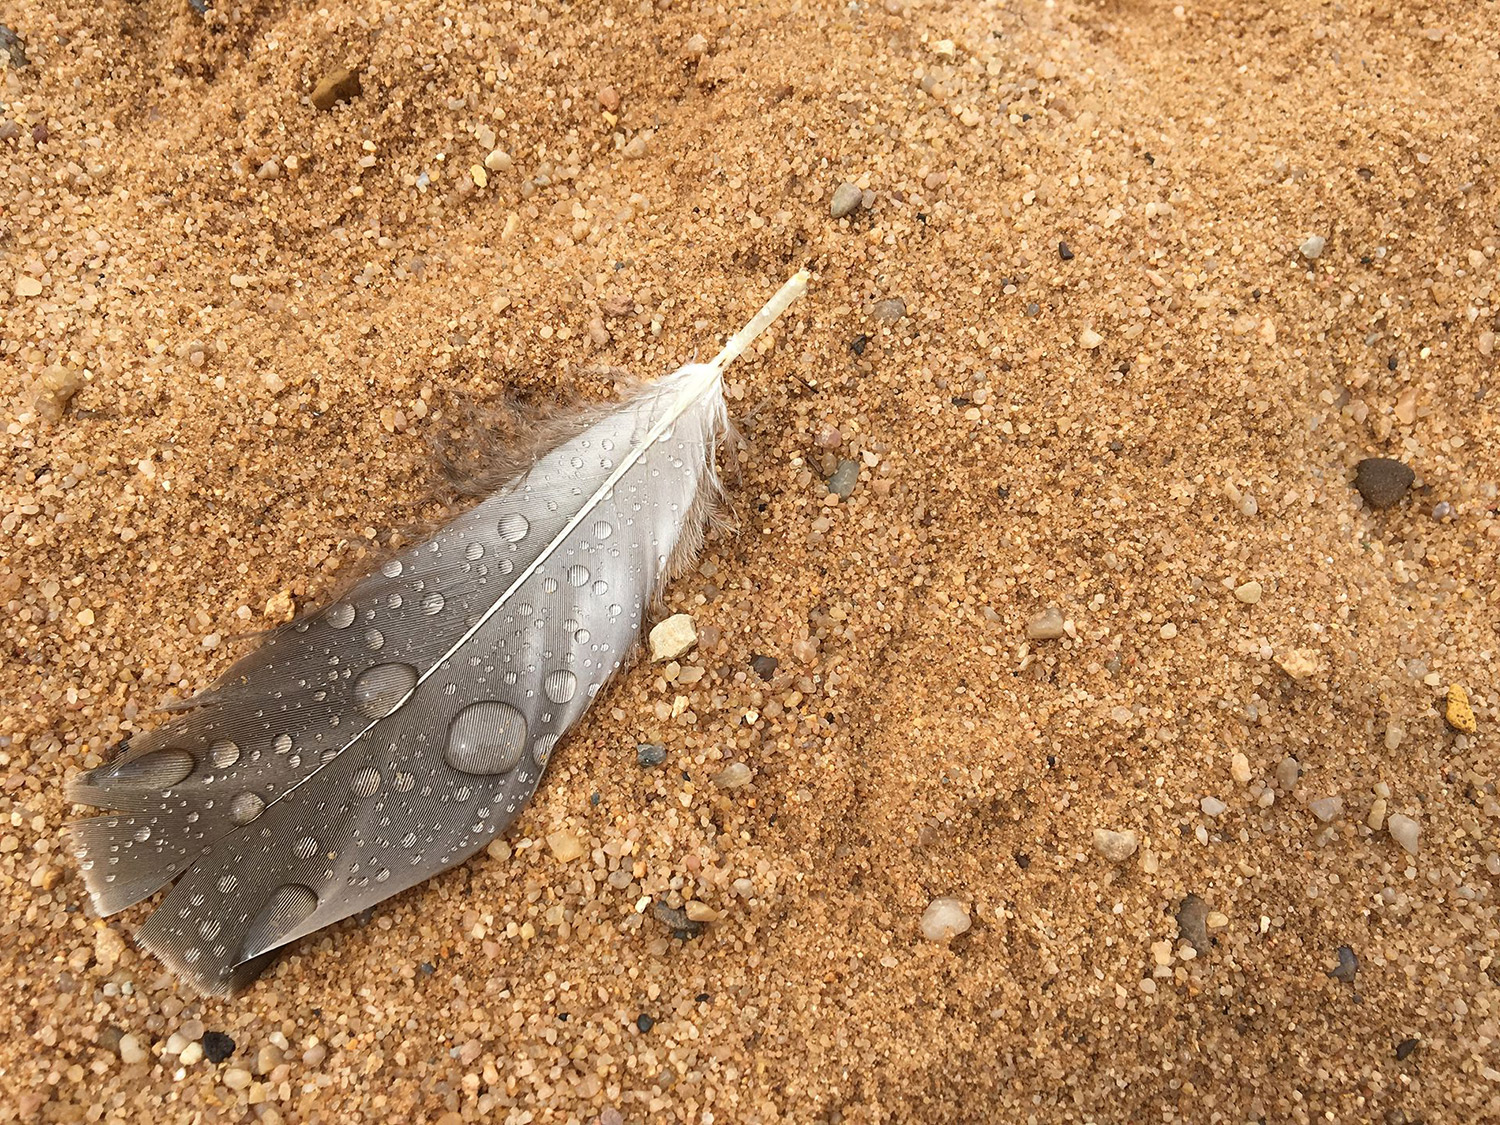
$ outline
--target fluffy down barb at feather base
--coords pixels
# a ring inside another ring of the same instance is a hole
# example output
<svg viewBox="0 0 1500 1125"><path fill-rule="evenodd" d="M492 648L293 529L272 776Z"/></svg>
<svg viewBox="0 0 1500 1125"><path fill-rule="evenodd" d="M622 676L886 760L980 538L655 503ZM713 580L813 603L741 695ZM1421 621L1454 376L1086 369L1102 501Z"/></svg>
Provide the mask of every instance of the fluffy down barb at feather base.
<svg viewBox="0 0 1500 1125"><path fill-rule="evenodd" d="M793 278L709 363L690 364L585 418L519 475L423 543L387 560L331 606L276 630L181 715L156 730L132 736L112 761L69 781L71 801L117 811L71 825L70 843L98 913L114 914L176 883L136 934L140 943L204 993L229 995L251 983L279 948L462 862L511 824L533 794L555 747L630 655L656 592L701 545L704 522L719 492L713 452L727 421L721 373L806 288L806 271Z"/></svg>

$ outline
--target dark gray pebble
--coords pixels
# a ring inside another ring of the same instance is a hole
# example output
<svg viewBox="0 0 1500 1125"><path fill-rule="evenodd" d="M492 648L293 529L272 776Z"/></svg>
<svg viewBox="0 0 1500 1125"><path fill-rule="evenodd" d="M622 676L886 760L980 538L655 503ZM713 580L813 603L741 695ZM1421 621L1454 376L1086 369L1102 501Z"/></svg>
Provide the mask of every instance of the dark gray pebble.
<svg viewBox="0 0 1500 1125"><path fill-rule="evenodd" d="M1370 507L1380 509L1392 506L1401 500L1414 481L1414 470L1398 460L1387 458L1366 458L1356 465L1355 486Z"/></svg>
<svg viewBox="0 0 1500 1125"><path fill-rule="evenodd" d="M752 669L761 680L769 682L774 676L779 664L777 659L771 656L756 654L750 662Z"/></svg>
<svg viewBox="0 0 1500 1125"><path fill-rule="evenodd" d="M19 69L29 65L29 60L25 51L23 42L18 34L8 26L0 23L0 54L9 55L9 66L14 69Z"/></svg>
<svg viewBox="0 0 1500 1125"><path fill-rule="evenodd" d="M1358 958L1350 946L1342 945L1337 949L1338 965L1326 973L1329 977L1344 983L1354 984L1359 967Z"/></svg>
<svg viewBox="0 0 1500 1125"><path fill-rule="evenodd" d="M1076 256L1065 241L1060 241L1058 245L1059 257L1064 261L1071 261Z"/></svg>
<svg viewBox="0 0 1500 1125"><path fill-rule="evenodd" d="M686 940L697 936L702 930L701 924L689 918L682 909L672 907L658 900L652 904L652 914L659 922L673 931L674 936L682 940Z"/></svg>
<svg viewBox="0 0 1500 1125"><path fill-rule="evenodd" d="M227 1059L235 1052L236 1044L233 1038L224 1033L216 1031L207 1031L203 1036L201 1043L205 1058L211 1063L216 1064Z"/></svg>
<svg viewBox="0 0 1500 1125"><path fill-rule="evenodd" d="M1200 956L1207 954L1211 948L1206 921L1210 910L1206 901L1196 894L1188 894L1182 901L1176 913L1180 937L1189 942Z"/></svg>
<svg viewBox="0 0 1500 1125"><path fill-rule="evenodd" d="M665 761L666 755L665 747L659 744L642 743L637 745L637 758L638 764L644 767L655 767L660 765Z"/></svg>

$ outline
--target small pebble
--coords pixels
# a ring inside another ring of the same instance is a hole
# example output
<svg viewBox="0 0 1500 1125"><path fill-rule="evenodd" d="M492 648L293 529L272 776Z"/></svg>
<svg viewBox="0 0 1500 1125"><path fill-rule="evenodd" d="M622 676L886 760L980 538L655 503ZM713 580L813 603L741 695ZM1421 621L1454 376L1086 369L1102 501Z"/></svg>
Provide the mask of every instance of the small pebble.
<svg viewBox="0 0 1500 1125"><path fill-rule="evenodd" d="M1431 513L1431 517L1436 521L1443 521L1451 517L1452 513L1452 506L1450 502L1446 501L1440 501L1433 506Z"/></svg>
<svg viewBox="0 0 1500 1125"><path fill-rule="evenodd" d="M1257 580L1250 580L1234 588L1234 595L1236 599L1245 604L1258 604L1261 600L1263 593L1263 586Z"/></svg>
<svg viewBox="0 0 1500 1125"><path fill-rule="evenodd" d="M636 1020L636 1025L639 1031L643 1033L651 1031L656 1022L654 1018L646 1013L640 1013Z"/></svg>
<svg viewBox="0 0 1500 1125"><path fill-rule="evenodd" d="M1398 1061L1404 1061L1413 1053L1420 1043L1419 1039L1413 1037L1402 1040L1397 1046L1395 1050L1395 1056Z"/></svg>
<svg viewBox="0 0 1500 1125"><path fill-rule="evenodd" d="M1205 814L1211 817L1218 817L1227 810L1227 805L1220 799L1210 796L1205 796L1200 802L1200 807Z"/></svg>
<svg viewBox="0 0 1500 1125"><path fill-rule="evenodd" d="M848 499L858 483L859 465L856 461L846 459L840 461L835 472L827 479L827 486L829 493L836 495L841 499Z"/></svg>
<svg viewBox="0 0 1500 1125"><path fill-rule="evenodd" d="M1278 765L1275 772L1278 785L1284 792L1289 792L1294 789L1300 776L1300 762L1292 756L1285 756Z"/></svg>
<svg viewBox="0 0 1500 1125"><path fill-rule="evenodd" d="M225 1086L233 1090L241 1090L247 1088L252 1080L252 1075L248 1070L236 1067L226 1069L222 1077Z"/></svg>
<svg viewBox="0 0 1500 1125"><path fill-rule="evenodd" d="M666 759L666 748L660 744L640 743L637 747L637 761L640 766L650 768L661 765Z"/></svg>
<svg viewBox="0 0 1500 1125"><path fill-rule="evenodd" d="M1372 508L1383 509L1395 505L1404 497L1414 480L1414 471L1399 460L1388 458L1366 458L1357 463L1354 487Z"/></svg>
<svg viewBox="0 0 1500 1125"><path fill-rule="evenodd" d="M1161 626L1159 633L1160 637L1164 640L1171 640L1176 638L1178 634L1178 627L1173 622L1168 622Z"/></svg>
<svg viewBox="0 0 1500 1125"><path fill-rule="evenodd" d="M502 149L492 149L484 159L484 167L492 173L509 171L513 166L512 157Z"/></svg>
<svg viewBox="0 0 1500 1125"><path fill-rule="evenodd" d="M1466 689L1458 684L1451 684L1447 690L1446 703L1444 714L1445 721L1449 727L1458 732L1472 735L1477 733L1477 721L1469 701Z"/></svg>
<svg viewBox="0 0 1500 1125"><path fill-rule="evenodd" d="M1293 680L1300 682L1307 679L1320 669L1320 660L1317 650L1303 649L1293 649L1278 653L1275 658L1277 665Z"/></svg>
<svg viewBox="0 0 1500 1125"><path fill-rule="evenodd" d="M1085 349L1091 350L1096 349L1104 342L1104 337L1091 327L1086 327L1079 333L1078 340L1079 345Z"/></svg>
<svg viewBox="0 0 1500 1125"><path fill-rule="evenodd" d="M56 422L60 420L73 397L84 385L85 381L81 372L61 365L54 365L46 370L39 378L33 392L33 405L37 414L45 421Z"/></svg>
<svg viewBox="0 0 1500 1125"><path fill-rule="evenodd" d="M146 1050L136 1035L127 1033L120 1038L118 1045L118 1052L122 1061L129 1066L145 1062L149 1056Z"/></svg>
<svg viewBox="0 0 1500 1125"><path fill-rule="evenodd" d="M1366 819L1366 825L1373 831L1379 831L1384 825L1384 820L1388 805L1386 799L1378 797L1373 800Z"/></svg>
<svg viewBox="0 0 1500 1125"><path fill-rule="evenodd" d="M901 298L889 298L876 302L872 309L872 317L878 321L889 322L900 321L906 314L906 304Z"/></svg>
<svg viewBox="0 0 1500 1125"><path fill-rule="evenodd" d="M945 942L968 931L972 925L969 912L959 900L949 897L940 897L932 901L923 912L920 922L921 935L927 940L935 942Z"/></svg>
<svg viewBox="0 0 1500 1125"><path fill-rule="evenodd" d="M713 777L713 784L722 790L733 791L744 787L751 783L753 773L749 766L742 762L735 762L730 764Z"/></svg>
<svg viewBox="0 0 1500 1125"><path fill-rule="evenodd" d="M1238 784L1247 784L1251 779L1251 769L1246 755L1240 752L1235 752L1231 760L1231 775Z"/></svg>
<svg viewBox="0 0 1500 1125"><path fill-rule="evenodd" d="M648 639L652 663L676 659L686 654L697 643L697 633L694 620L689 614L673 614L651 628Z"/></svg>
<svg viewBox="0 0 1500 1125"><path fill-rule="evenodd" d="M1354 984L1359 967L1359 960L1350 946L1342 945L1337 949L1338 965L1327 972L1328 976L1343 983Z"/></svg>
<svg viewBox="0 0 1500 1125"><path fill-rule="evenodd" d="M620 109L621 100L617 90L611 85L607 85L598 92L598 101L601 108L608 113L615 113Z"/></svg>
<svg viewBox="0 0 1500 1125"><path fill-rule="evenodd" d="M210 1063L217 1064L227 1059L234 1053L236 1046L235 1040L223 1032L209 1031L204 1034L201 1043L205 1056Z"/></svg>
<svg viewBox="0 0 1500 1125"><path fill-rule="evenodd" d="M698 923L707 923L716 921L722 916L720 912L707 904L697 900L691 900L685 904L685 912L689 919Z"/></svg>
<svg viewBox="0 0 1500 1125"><path fill-rule="evenodd" d="M0 57L7 61L10 69L20 69L29 65L29 60L20 37L13 29L0 23Z"/></svg>
<svg viewBox="0 0 1500 1125"><path fill-rule="evenodd" d="M1058 243L1058 248L1060 259L1064 261L1069 261L1073 260L1075 256L1074 252L1070 249L1065 240Z"/></svg>
<svg viewBox="0 0 1500 1125"><path fill-rule="evenodd" d="M194 1041L188 1043L183 1049L179 1056L180 1063L184 1066L193 1066L203 1059L204 1051L201 1042Z"/></svg>
<svg viewBox="0 0 1500 1125"><path fill-rule="evenodd" d="M770 656L757 654L753 657L750 663L751 668L762 681L768 682L774 677L779 663L776 658Z"/></svg>
<svg viewBox="0 0 1500 1125"><path fill-rule="evenodd" d="M1326 823L1330 822L1341 814L1343 805L1342 798L1338 796L1329 796L1308 801L1308 808L1319 821Z"/></svg>
<svg viewBox="0 0 1500 1125"><path fill-rule="evenodd" d="M863 193L859 187L849 182L843 182L834 192L831 203L830 212L832 218L839 219L847 216L859 209L862 203Z"/></svg>
<svg viewBox="0 0 1500 1125"><path fill-rule="evenodd" d="M1026 634L1028 638L1036 640L1046 640L1057 639L1065 635L1065 619L1060 609L1055 606L1049 606L1040 614L1031 619L1026 626Z"/></svg>
<svg viewBox="0 0 1500 1125"><path fill-rule="evenodd" d="M1319 235L1312 235L1302 242L1299 248L1300 253L1309 260L1315 260L1320 257L1326 246L1326 239Z"/></svg>
<svg viewBox="0 0 1500 1125"><path fill-rule="evenodd" d="M314 107L321 111L327 111L340 102L346 102L362 93L358 72L345 68L339 68L328 73L315 86L310 96L310 100Z"/></svg>
<svg viewBox="0 0 1500 1125"><path fill-rule="evenodd" d="M1110 861L1116 863L1123 862L1136 852L1138 845L1138 837L1134 830L1116 831L1096 828L1093 832L1093 847L1103 856Z"/></svg>
<svg viewBox="0 0 1500 1125"><path fill-rule="evenodd" d="M560 862L567 863L584 856L587 852L585 845L574 833L566 830L559 830L547 835L546 840L547 844L554 857Z"/></svg>
<svg viewBox="0 0 1500 1125"><path fill-rule="evenodd" d="M652 914L661 923L673 931L674 936L684 940L697 936L702 930L702 924L692 920L683 910L672 907L661 900L652 903Z"/></svg>
<svg viewBox="0 0 1500 1125"><path fill-rule="evenodd" d="M688 57L694 59L702 58L708 52L708 43L705 37L699 33L694 33L686 42L684 46L684 54Z"/></svg>
<svg viewBox="0 0 1500 1125"><path fill-rule="evenodd" d="M1188 942L1199 955L1207 954L1211 949L1207 926L1207 919L1210 912L1206 901L1194 893L1190 893L1182 901L1176 913L1176 918L1179 930L1179 937Z"/></svg>
<svg viewBox="0 0 1500 1125"><path fill-rule="evenodd" d="M1420 826L1414 819L1399 813L1392 813L1387 819L1387 830L1393 839L1406 851L1412 855L1418 854L1419 848Z"/></svg>

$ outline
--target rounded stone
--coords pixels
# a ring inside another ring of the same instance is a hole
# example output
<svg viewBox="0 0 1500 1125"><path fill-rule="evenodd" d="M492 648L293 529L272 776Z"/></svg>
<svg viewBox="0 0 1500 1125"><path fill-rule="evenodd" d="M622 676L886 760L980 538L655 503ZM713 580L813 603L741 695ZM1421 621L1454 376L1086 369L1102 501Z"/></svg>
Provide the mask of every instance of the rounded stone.
<svg viewBox="0 0 1500 1125"><path fill-rule="evenodd" d="M1378 457L1362 459L1357 465L1354 485L1364 499L1372 508L1381 509L1396 505L1404 496L1414 481L1415 471L1397 459Z"/></svg>
<svg viewBox="0 0 1500 1125"><path fill-rule="evenodd" d="M951 897L939 897L931 902L922 914L920 928L924 939L935 942L946 942L968 931L972 923L968 911L960 901Z"/></svg>

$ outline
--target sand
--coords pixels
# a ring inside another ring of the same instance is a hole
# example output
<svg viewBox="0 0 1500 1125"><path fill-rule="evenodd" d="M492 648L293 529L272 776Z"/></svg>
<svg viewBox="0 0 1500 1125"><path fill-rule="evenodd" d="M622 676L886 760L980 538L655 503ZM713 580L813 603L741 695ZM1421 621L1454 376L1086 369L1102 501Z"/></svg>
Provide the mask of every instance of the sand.
<svg viewBox="0 0 1500 1125"><path fill-rule="evenodd" d="M288 5L16 1L0 6L29 63L0 70L0 368L6 438L0 488L0 1121L980 1122L1476 1122L1500 1118L1497 731L1496 233L1500 10L1492 1L785 4ZM620 680L558 753L534 804L491 853L298 945L241 998L202 1001L129 942L148 906L96 921L62 837L62 781L224 670L254 632L309 606L457 502L429 448L501 403L604 399L621 371L650 376L712 349L801 265L813 290L733 373L732 402L746 440L731 462L732 519L665 603L696 618L702 642L677 671L641 664ZM1366 456L1399 458L1416 481L1392 508L1372 510L1351 484ZM940 897L958 899L970 928L947 942L923 939L921 916ZM641 900L722 914L682 941ZM338 67L358 69L360 93L320 111L309 96ZM1444 722L1453 684L1468 691L1475 734ZM731 761L754 771L743 789L712 784ZM848 460L859 474L844 500L825 483ZM860 190L854 212L831 216L842 183ZM638 764L639 742L663 745L662 766Z"/></svg>

